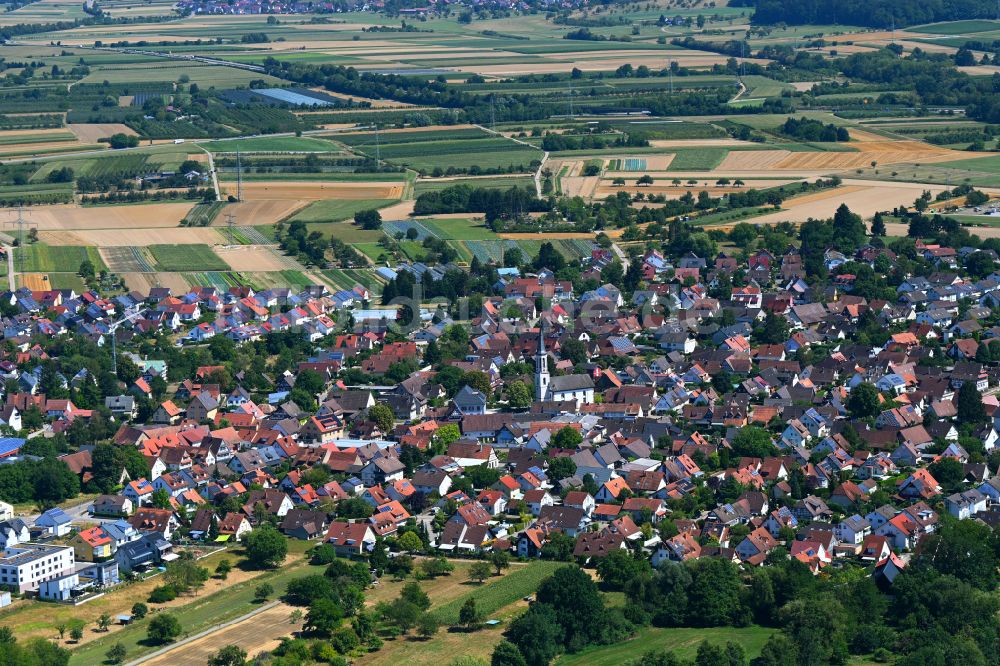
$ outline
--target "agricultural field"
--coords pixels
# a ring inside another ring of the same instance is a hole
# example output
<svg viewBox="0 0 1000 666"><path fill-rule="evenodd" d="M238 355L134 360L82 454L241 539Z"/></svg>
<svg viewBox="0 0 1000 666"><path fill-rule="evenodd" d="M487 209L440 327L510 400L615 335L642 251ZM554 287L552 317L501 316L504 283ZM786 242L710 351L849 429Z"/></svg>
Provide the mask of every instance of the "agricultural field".
<svg viewBox="0 0 1000 666"><path fill-rule="evenodd" d="M169 272L200 271L227 270L228 266L209 246L200 244L184 245L154 245L149 246L148 250L156 263L157 270Z"/></svg>
<svg viewBox="0 0 1000 666"><path fill-rule="evenodd" d="M198 143L215 154L224 154L240 152L245 153L269 153L273 152L282 153L291 153L316 152L323 153L336 151L336 145L322 138L312 137L279 136L281 137L256 137L243 139L221 140Z"/></svg>
<svg viewBox="0 0 1000 666"><path fill-rule="evenodd" d="M352 218L358 211L383 208L395 202L395 199L379 199L341 200L331 199L313 202L290 218L289 221L300 221L308 223L338 222Z"/></svg>
<svg viewBox="0 0 1000 666"><path fill-rule="evenodd" d="M89 261L93 264L96 272L108 269L96 247L65 246L51 246L41 243L36 243L15 249L15 264L19 270L48 273L58 272L71 273L76 273L82 262Z"/></svg>
<svg viewBox="0 0 1000 666"><path fill-rule="evenodd" d="M358 153L382 159L389 163L413 169L423 174L452 173L456 170L472 173L487 172L491 170L508 171L529 171L532 163L541 160L541 151L511 139L474 128L414 131L344 134L337 135L336 140Z"/></svg>

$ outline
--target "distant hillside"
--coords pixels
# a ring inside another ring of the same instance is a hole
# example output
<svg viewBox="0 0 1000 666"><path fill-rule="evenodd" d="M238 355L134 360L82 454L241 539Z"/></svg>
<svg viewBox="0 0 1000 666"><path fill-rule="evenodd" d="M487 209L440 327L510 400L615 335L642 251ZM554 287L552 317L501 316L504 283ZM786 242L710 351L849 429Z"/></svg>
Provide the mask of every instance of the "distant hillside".
<svg viewBox="0 0 1000 666"><path fill-rule="evenodd" d="M894 23L898 27L945 21L996 17L997 6L994 0L757 0L753 22L757 24L770 24L783 23L795 25L810 24L824 25L835 24L888 28Z"/></svg>

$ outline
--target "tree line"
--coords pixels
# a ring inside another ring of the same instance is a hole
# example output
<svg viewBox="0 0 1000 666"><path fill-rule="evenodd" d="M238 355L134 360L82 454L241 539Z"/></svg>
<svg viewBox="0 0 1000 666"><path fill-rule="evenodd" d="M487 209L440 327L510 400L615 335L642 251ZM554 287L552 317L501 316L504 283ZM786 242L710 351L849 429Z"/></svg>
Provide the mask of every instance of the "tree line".
<svg viewBox="0 0 1000 666"><path fill-rule="evenodd" d="M752 22L759 25L770 25L780 23L795 25L811 24L820 25L849 25L882 28L898 27L936 22L995 17L996 5L992 0L921 0L917 2L904 0L757 0Z"/></svg>

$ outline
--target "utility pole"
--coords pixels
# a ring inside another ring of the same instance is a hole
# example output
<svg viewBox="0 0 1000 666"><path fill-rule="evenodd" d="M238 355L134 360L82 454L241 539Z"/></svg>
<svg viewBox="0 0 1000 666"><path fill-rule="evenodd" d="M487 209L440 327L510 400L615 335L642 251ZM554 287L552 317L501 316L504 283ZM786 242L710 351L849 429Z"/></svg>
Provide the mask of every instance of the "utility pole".
<svg viewBox="0 0 1000 666"><path fill-rule="evenodd" d="M25 233L26 220L24 218L24 209L22 205L17 205L17 220L13 223L17 226L18 247L18 251L15 257L17 269L17 272L24 274L24 261L26 244Z"/></svg>
<svg viewBox="0 0 1000 666"><path fill-rule="evenodd" d="M242 180L241 157L239 149L237 143L237 152L236 150L237 158L237 202L242 202Z"/></svg>
<svg viewBox="0 0 1000 666"><path fill-rule="evenodd" d="M117 377L117 346L116 341L117 337L116 334L117 326L113 325L109 330L112 340L112 374Z"/></svg>

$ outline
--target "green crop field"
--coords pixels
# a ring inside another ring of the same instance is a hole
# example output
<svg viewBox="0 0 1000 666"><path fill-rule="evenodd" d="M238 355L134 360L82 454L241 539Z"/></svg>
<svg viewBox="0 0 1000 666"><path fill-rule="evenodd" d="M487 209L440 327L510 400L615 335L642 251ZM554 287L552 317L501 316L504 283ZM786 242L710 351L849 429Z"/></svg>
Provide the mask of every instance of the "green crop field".
<svg viewBox="0 0 1000 666"><path fill-rule="evenodd" d="M967 20L965 21L956 21L945 23L940 23L907 28L906 32L927 34L956 35L987 32L1000 30L1000 22L996 21L980 20Z"/></svg>
<svg viewBox="0 0 1000 666"><path fill-rule="evenodd" d="M229 268L228 264L212 251L208 245L200 244L190 245L149 245L149 250L156 262L158 270L170 272L193 271L224 271Z"/></svg>
<svg viewBox="0 0 1000 666"><path fill-rule="evenodd" d="M357 212L372 209L379 209L397 202L393 199L341 200L332 199L313 202L290 218L290 221L300 221L310 223L337 222L352 219Z"/></svg>
<svg viewBox="0 0 1000 666"><path fill-rule="evenodd" d="M269 84L280 85L282 80L260 73L240 70L222 66L202 65L180 62L165 64L159 60L154 66L138 65L115 68L109 67L98 68L82 80L83 83L101 83L106 80L112 83L140 83L152 81L176 81L182 75L187 75L193 83L206 87L230 87L249 84L252 80L263 80Z"/></svg>
<svg viewBox="0 0 1000 666"><path fill-rule="evenodd" d="M458 184L467 184L479 189L508 189L512 187L534 187L534 182L531 177L521 176L508 177L498 176L496 177L483 177L448 180L417 180L414 186L414 194L418 197L421 193L439 191Z"/></svg>
<svg viewBox="0 0 1000 666"><path fill-rule="evenodd" d="M317 231L329 238L336 238L348 244L375 243L383 237L383 232L379 230L366 230L350 221L326 222L308 223L307 228L310 233Z"/></svg>
<svg viewBox="0 0 1000 666"><path fill-rule="evenodd" d="M225 206L225 202L216 201L211 203L199 203L193 207L186 217L188 222L187 226L198 227L210 226L212 222L219 214Z"/></svg>
<svg viewBox="0 0 1000 666"><path fill-rule="evenodd" d="M699 149L678 150L668 167L667 171L707 171L716 167L725 158L729 151L723 148L703 148Z"/></svg>
<svg viewBox="0 0 1000 666"><path fill-rule="evenodd" d="M90 260L93 264L96 272L107 269L96 247L82 246L51 246L40 243L26 245L23 249L15 249L15 258L23 262L23 270L29 272L39 272L50 273L55 272L76 273L81 263L86 260ZM23 258L16 256L23 251Z"/></svg>
<svg viewBox="0 0 1000 666"><path fill-rule="evenodd" d="M321 138L309 137L281 136L277 137L255 137L242 139L207 141L199 142L199 144L216 154L223 153L234 153L238 150L245 153L262 152L338 152L337 146Z"/></svg>

